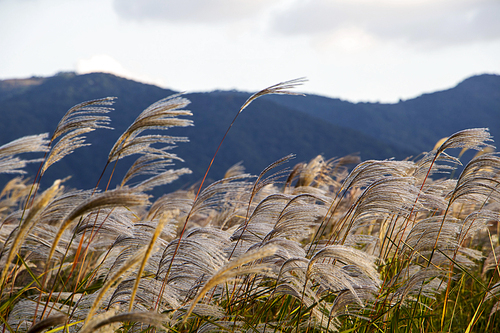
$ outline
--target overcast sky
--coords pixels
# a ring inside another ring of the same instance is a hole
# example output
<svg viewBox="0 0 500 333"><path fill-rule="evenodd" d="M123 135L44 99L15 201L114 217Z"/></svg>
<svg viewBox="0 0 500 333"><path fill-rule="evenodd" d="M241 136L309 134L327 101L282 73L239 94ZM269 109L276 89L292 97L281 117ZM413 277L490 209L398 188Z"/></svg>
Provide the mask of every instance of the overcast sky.
<svg viewBox="0 0 500 333"><path fill-rule="evenodd" d="M467 77L483 73L500 74L500 0L0 0L0 79L53 75L61 71L75 71L81 73L104 71L176 90L192 92L219 89L257 90L278 82L304 76L309 79L302 91L354 101L371 101L392 102L417 96L422 93L450 88Z"/></svg>

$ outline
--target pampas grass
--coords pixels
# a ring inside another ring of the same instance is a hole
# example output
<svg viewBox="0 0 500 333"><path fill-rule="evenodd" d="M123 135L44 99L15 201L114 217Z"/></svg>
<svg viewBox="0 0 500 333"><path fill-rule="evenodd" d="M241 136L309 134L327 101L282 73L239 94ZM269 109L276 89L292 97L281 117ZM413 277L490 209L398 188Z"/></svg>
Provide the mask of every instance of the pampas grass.
<svg viewBox="0 0 500 333"><path fill-rule="evenodd" d="M29 152L43 154L40 172L32 186L19 177L11 179L0 194L0 247L1 276L0 320L2 332L92 332L97 330L122 332L303 331L379 332L496 331L500 328L497 312L500 308L499 230L500 186L500 158L493 150L487 128L463 130L441 140L432 150L416 160L360 161L355 155L326 160L322 156L275 171L293 161L293 154L280 158L256 176L246 174L240 163L228 170L224 179L202 186L217 154L218 146L199 187L166 194L153 202L146 192L160 185L169 183L190 172L188 168L173 169L183 159L171 152L172 146L188 138L146 133L150 130L167 130L172 126L192 126L191 112L184 109L190 101L178 94L156 102L141 113L111 148L106 166L132 154L138 156L116 189L67 190L59 180L51 188L39 192L38 184L46 169L85 143L83 133L109 127L112 97L86 102L69 109L49 140L47 134L22 138L0 147L0 172L21 174L26 163L16 155ZM252 95L238 111L226 134L240 113L256 98L269 94L297 94L289 90L304 82L300 79L277 84ZM475 150L479 153L453 178L464 150ZM449 151L458 148L463 150L456 158ZM138 176L147 178L131 185Z"/></svg>

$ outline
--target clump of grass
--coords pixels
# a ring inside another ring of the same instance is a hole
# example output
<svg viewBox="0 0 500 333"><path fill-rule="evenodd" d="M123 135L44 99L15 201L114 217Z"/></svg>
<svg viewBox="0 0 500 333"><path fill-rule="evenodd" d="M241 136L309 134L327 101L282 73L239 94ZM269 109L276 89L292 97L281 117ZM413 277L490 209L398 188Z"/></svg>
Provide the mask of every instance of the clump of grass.
<svg viewBox="0 0 500 333"><path fill-rule="evenodd" d="M354 156L326 160L321 156L286 170L272 171L294 159L292 155L280 158L256 177L245 173L241 165L234 165L222 180L203 186L216 152L199 187L167 194L152 202L146 192L190 172L188 168L172 169L173 162L183 160L169 151L174 143L187 142L187 138L147 134L147 130L165 130L173 126L192 126L187 99L176 94L153 104L142 112L112 147L106 167L130 155L138 155L118 188L67 190L61 180L45 191L38 191L39 180L48 167L84 144L82 134L98 128L109 128L109 118L98 113L108 113L113 97L86 102L69 109L48 141L48 134L23 138L0 147L0 173L22 173L25 163L17 155L28 152L46 153L32 187L19 177L12 179L0 194L0 247L1 277L0 316L2 332L91 332L100 329L120 332L301 331L379 332L494 331L499 330L500 284L498 229L500 196L499 185L500 157L493 152L488 129L468 129L451 135L417 160L360 161ZM288 94L302 79L271 86L253 95L237 113L235 119L254 99L267 94ZM461 161L449 153L456 148L479 151L456 178L452 177ZM131 186L131 180L138 176L150 177Z"/></svg>

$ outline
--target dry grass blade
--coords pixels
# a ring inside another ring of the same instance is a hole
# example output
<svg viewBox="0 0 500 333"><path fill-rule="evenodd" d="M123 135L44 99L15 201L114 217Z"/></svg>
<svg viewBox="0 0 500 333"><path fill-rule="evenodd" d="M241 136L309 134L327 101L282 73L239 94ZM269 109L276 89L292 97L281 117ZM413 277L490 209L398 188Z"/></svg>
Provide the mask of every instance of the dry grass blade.
<svg viewBox="0 0 500 333"><path fill-rule="evenodd" d="M5 283L4 279L5 280L10 264L16 255L17 251L19 247L22 243L27 235L29 231L37 221L37 218L42 209L46 206L48 202L54 198L59 192L60 188L60 180L58 180L47 190L42 193L31 208L23 222L22 220L18 229L16 235L12 244L4 267L1 274L0 281L4 287Z"/></svg>
<svg viewBox="0 0 500 333"><path fill-rule="evenodd" d="M145 248L143 248L137 251L136 251L134 255L127 260L106 282L100 289L90 309L86 318L86 323L83 329L89 324L91 319L101 302L101 301L112 286L122 280L128 273L132 269L141 261L145 254Z"/></svg>
<svg viewBox="0 0 500 333"><path fill-rule="evenodd" d="M152 312L129 312L120 314L101 320L102 321L93 322L81 330L80 333L89 333L99 329L99 328L118 322L140 322L145 324L154 326L160 329L162 328L162 322L166 321L167 317L163 314Z"/></svg>
<svg viewBox="0 0 500 333"><path fill-rule="evenodd" d="M157 225L155 230L150 240L146 250L137 274L136 280L132 291L129 303L129 312L131 312L133 308L133 305L135 297L144 269L149 258L152 252L156 242L160 235L167 220L166 218L161 218Z"/></svg>
<svg viewBox="0 0 500 333"><path fill-rule="evenodd" d="M57 316L52 316L42 320L30 328L27 333L34 333L41 332L53 326L61 325L65 323L67 319L67 315L55 315Z"/></svg>

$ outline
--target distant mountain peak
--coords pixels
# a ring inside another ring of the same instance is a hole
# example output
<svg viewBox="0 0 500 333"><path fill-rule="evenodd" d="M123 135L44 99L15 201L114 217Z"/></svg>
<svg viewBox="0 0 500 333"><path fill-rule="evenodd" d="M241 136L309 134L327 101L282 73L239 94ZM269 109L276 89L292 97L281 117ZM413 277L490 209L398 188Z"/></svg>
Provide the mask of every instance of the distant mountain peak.
<svg viewBox="0 0 500 333"><path fill-rule="evenodd" d="M456 88L463 89L467 89L478 90L487 89L491 90L500 88L500 75L496 74L478 74L480 75L475 75L465 79L456 86Z"/></svg>
<svg viewBox="0 0 500 333"><path fill-rule="evenodd" d="M12 79L0 80L0 99L9 96L22 92L23 92L32 87L40 85L45 82L47 78L41 77L30 77L32 78L18 79Z"/></svg>

